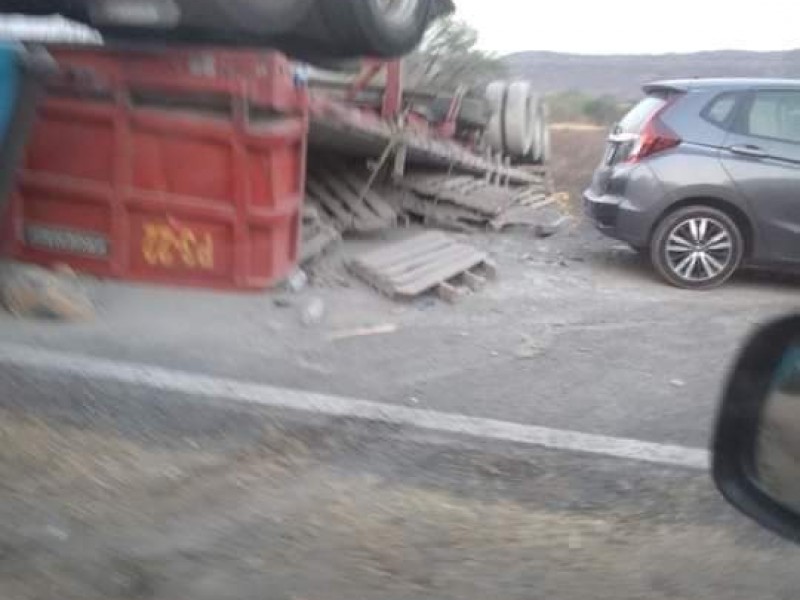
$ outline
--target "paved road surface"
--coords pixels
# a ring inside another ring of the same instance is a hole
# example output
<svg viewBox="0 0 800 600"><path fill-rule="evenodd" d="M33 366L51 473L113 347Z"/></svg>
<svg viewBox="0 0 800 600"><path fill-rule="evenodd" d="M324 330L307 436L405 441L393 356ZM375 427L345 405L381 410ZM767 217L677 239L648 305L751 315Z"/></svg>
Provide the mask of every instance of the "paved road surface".
<svg viewBox="0 0 800 600"><path fill-rule="evenodd" d="M664 285L631 253L582 229L575 235L539 243L521 234L490 237L483 241L500 263L501 281L455 308L427 299L405 306L383 300L351 279L345 289L339 285L307 290L291 299L296 306L280 308L264 295L240 296L111 284L94 286L101 313L96 323L74 326L21 323L0 314L0 336L7 341L316 391L508 421L691 446L705 446L722 381L742 341L754 325L796 308L800 279L744 275L721 290L708 293L684 292ZM316 295L326 299L326 320L316 327L303 327L298 316L303 304ZM389 323L399 326L394 334L332 341L331 336L362 327Z"/></svg>
<svg viewBox="0 0 800 600"><path fill-rule="evenodd" d="M0 587L8 598L111 598L272 598L294 600L370 598L742 598L793 599L798 588L797 550L751 525L721 502L702 469L610 457L598 443L579 453L560 441L551 448L414 427L387 419L377 424L319 413L278 410L232 402L238 390L252 382L271 385L251 389L280 399L276 386L345 396L390 406L505 422L500 431L537 427L684 449L691 454L705 449L722 379L743 336L754 324L796 307L797 280L746 275L714 294L692 294L662 286L631 254L583 231L543 246L520 235L479 239L499 259L503 280L455 308L424 300L404 307L382 300L357 284L340 288L336 271L325 274L329 287L306 290L284 309L265 296L235 296L110 284L91 285L101 310L95 323L65 326L0 319L1 343L176 370L242 381L214 399L198 388L143 385L133 380L0 360ZM324 323L307 329L297 319L303 302L316 295L327 300ZM335 340L359 326L396 323L397 333Z"/></svg>
<svg viewBox="0 0 800 600"><path fill-rule="evenodd" d="M49 598L55 589L63 599L152 598L234 599L464 598L662 599L673 598L792 599L799 584L796 549L753 527L721 502L703 471L426 432L413 429L214 403L186 394L155 393L148 388L29 368L0 367L9 391L0 404L0 587L9 599Z"/></svg>

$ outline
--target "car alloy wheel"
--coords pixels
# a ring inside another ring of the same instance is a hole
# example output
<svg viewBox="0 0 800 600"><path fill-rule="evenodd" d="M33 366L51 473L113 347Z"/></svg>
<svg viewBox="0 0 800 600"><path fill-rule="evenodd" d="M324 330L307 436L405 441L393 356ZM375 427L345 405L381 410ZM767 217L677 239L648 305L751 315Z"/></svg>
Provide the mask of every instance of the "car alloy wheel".
<svg viewBox="0 0 800 600"><path fill-rule="evenodd" d="M713 208L700 206L681 209L665 218L656 231L651 249L654 265L659 273L673 285L689 289L707 289L718 286L728 279L738 267L742 259L744 245L741 233L735 222L726 214Z"/></svg>
<svg viewBox="0 0 800 600"><path fill-rule="evenodd" d="M728 267L733 257L733 243L730 234L722 223L706 216L687 219L677 224L670 233L667 242L666 253L669 266L677 276L689 281L707 282L714 279Z"/></svg>

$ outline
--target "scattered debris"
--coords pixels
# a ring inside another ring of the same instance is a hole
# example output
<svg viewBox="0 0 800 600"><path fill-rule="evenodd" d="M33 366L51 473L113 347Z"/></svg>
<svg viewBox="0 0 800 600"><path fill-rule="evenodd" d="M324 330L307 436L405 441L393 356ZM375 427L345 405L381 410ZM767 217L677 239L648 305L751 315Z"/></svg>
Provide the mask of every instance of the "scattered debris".
<svg viewBox="0 0 800 600"><path fill-rule="evenodd" d="M568 216L563 216L550 223L538 224L534 227L534 236L540 239L546 239L552 237L561 231L564 226L572 221L572 218Z"/></svg>
<svg viewBox="0 0 800 600"><path fill-rule="evenodd" d="M469 290L481 288L487 280L496 278L496 268L485 253L471 246L456 241L443 233L434 231L417 235L398 243L390 244L383 248L352 260L349 265L353 273L390 298L413 298L426 292L436 290L440 297L450 302L455 301Z"/></svg>
<svg viewBox="0 0 800 600"><path fill-rule="evenodd" d="M302 269L298 268L293 271L286 279L281 286L284 290L294 293L299 293L307 287L309 283L308 275Z"/></svg>
<svg viewBox="0 0 800 600"><path fill-rule="evenodd" d="M552 200L546 198L533 205L516 205L511 207L492 220L490 224L491 228L495 231L501 231L513 227L540 227L542 223L542 209L553 205Z"/></svg>
<svg viewBox="0 0 800 600"><path fill-rule="evenodd" d="M68 540L70 536L68 532L61 528L57 527L53 525L47 525L45 528L45 533L49 536L56 539L58 541L64 542Z"/></svg>
<svg viewBox="0 0 800 600"><path fill-rule="evenodd" d="M570 532L568 539L568 548L571 550L583 550L583 542L581 533L577 531Z"/></svg>
<svg viewBox="0 0 800 600"><path fill-rule="evenodd" d="M332 341L336 341L360 337L364 337L389 334L397 331L399 327L395 324L385 324L368 327L364 327L346 331L333 332L328 338Z"/></svg>
<svg viewBox="0 0 800 600"><path fill-rule="evenodd" d="M7 265L0 274L0 296L5 307L14 315L20 318L34 318L70 321L79 321L91 319L95 313L94 307L88 296L78 283L74 274L67 276L60 276L41 268L28 265Z"/></svg>
<svg viewBox="0 0 800 600"><path fill-rule="evenodd" d="M533 343L524 343L515 351L515 357L521 360L528 360L537 358L543 354L544 350L543 348Z"/></svg>
<svg viewBox="0 0 800 600"><path fill-rule="evenodd" d="M553 344L556 336L553 325L542 325L533 334L529 333L522 334L520 337L520 343L514 354L517 359L524 360L530 360L538 358L544 355Z"/></svg>
<svg viewBox="0 0 800 600"><path fill-rule="evenodd" d="M273 298L273 303L276 307L281 308L288 308L292 307L294 303L292 299L286 296L277 296Z"/></svg>
<svg viewBox="0 0 800 600"><path fill-rule="evenodd" d="M306 302L301 309L300 319L302 324L308 327L321 323L324 318L326 309L324 301L321 298L315 297Z"/></svg>

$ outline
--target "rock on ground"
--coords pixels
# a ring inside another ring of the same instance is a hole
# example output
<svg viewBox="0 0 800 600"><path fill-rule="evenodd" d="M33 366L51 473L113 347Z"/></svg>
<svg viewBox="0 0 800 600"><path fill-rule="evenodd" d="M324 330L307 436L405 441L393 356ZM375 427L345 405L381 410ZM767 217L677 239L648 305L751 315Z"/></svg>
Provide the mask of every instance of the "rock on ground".
<svg viewBox="0 0 800 600"><path fill-rule="evenodd" d="M73 321L91 319L94 314L94 307L88 296L79 284L76 278L63 272L57 274L35 266L15 264L9 264L0 269L0 299L7 310L18 317Z"/></svg>

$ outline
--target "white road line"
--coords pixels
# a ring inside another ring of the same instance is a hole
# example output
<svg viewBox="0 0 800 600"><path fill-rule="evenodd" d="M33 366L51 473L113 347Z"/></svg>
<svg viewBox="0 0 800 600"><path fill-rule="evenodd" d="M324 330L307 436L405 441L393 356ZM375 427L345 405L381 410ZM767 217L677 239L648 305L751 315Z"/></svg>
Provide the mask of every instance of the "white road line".
<svg viewBox="0 0 800 600"><path fill-rule="evenodd" d="M413 426L427 430L605 456L696 469L708 469L709 453L700 449L533 426L427 410L413 409L381 403L207 376L134 363L120 362L11 344L0 344L0 364L37 369L144 387L165 392L176 392L198 397L224 399L230 401L393 424Z"/></svg>

